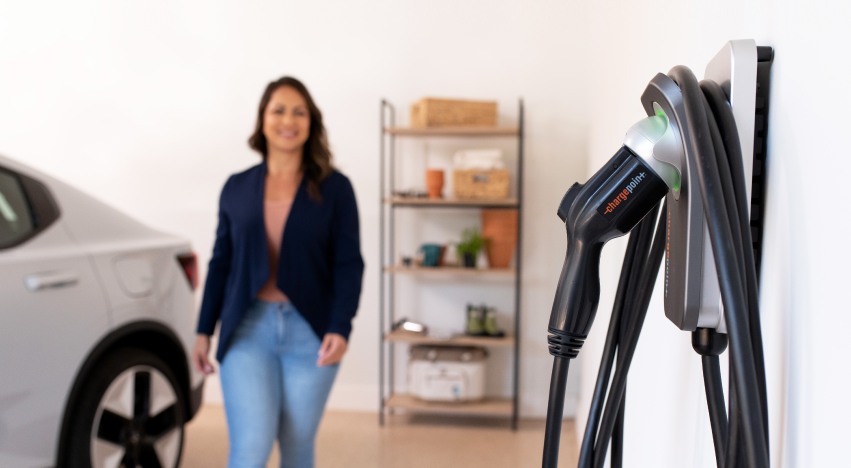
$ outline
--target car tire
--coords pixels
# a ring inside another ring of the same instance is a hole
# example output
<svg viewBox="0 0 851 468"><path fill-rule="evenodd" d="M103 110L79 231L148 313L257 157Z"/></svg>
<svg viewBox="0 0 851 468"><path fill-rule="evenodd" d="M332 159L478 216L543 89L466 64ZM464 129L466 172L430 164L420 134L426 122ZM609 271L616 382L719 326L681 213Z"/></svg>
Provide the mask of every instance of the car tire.
<svg viewBox="0 0 851 468"><path fill-rule="evenodd" d="M173 372L163 360L149 351L133 348L122 348L108 354L93 371L84 383L69 427L68 440L68 458L64 466L71 468L116 468L120 467L175 468L179 465L182 448L187 411L187 406L180 386Z"/></svg>

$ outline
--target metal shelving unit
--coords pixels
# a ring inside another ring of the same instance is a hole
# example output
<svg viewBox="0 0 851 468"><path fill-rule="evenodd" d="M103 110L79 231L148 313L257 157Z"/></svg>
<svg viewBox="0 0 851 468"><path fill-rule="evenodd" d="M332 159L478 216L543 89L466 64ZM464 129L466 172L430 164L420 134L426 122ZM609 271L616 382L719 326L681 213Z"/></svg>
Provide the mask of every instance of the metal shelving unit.
<svg viewBox="0 0 851 468"><path fill-rule="evenodd" d="M510 417L512 431L517 429L519 401L520 315L522 250L524 109L522 99L518 103L518 126L486 127L405 128L395 126L395 107L383 99L380 108L380 245L381 257L380 280L380 370L379 374L380 424L384 424L385 412L400 409L413 412ZM423 199L390 197L394 190L396 137L417 138L443 137L486 138L517 138L517 197L495 200ZM515 208L518 212L516 267L500 269L471 269L447 267L430 268L401 266L393 264L395 257L395 211L400 208L412 209L421 208ZM462 336L441 340L410 333L394 331L390 328L397 318L395 308L395 276L400 274L444 277L456 281L480 277L514 277L514 333L502 338L486 338ZM510 398L490 398L474 403L443 403L423 402L411 396L395 392L394 357L393 347L398 343L444 345L468 345L490 347L506 347L513 350L512 394Z"/></svg>

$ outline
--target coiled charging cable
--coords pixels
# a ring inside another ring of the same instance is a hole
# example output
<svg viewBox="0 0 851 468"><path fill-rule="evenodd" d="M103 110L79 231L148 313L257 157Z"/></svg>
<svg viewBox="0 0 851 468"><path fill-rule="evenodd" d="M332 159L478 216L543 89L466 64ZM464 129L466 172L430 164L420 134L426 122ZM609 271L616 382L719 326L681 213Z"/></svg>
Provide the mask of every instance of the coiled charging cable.
<svg viewBox="0 0 851 468"><path fill-rule="evenodd" d="M749 225L749 202L745 186L741 149L732 111L721 87L711 81L698 82L689 68L677 66L667 74L681 89L693 150L698 162L697 185L703 194L704 209L718 276L730 344L730 416L728 424L724 403L718 356L726 346L725 337L713 330L699 329L693 333L693 346L702 356L706 392L718 468L768 467L768 424L764 361L758 303L758 286ZM662 208L658 222L655 209L630 233L580 454L579 468L602 468L611 441L611 467L621 468L623 458L623 430L626 379L639 337L664 252L666 208ZM543 462L544 468L557 467L558 443L569 359L556 356L554 361ZM612 374L616 354L617 366Z"/></svg>

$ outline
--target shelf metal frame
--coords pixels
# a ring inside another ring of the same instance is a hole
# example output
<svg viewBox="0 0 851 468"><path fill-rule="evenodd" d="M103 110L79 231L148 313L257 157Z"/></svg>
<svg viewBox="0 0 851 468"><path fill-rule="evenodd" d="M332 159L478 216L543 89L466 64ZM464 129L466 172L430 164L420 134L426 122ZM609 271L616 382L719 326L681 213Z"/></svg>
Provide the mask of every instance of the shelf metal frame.
<svg viewBox="0 0 851 468"><path fill-rule="evenodd" d="M514 318L513 349L513 369L510 419L512 430L516 430L519 416L519 389L521 320L521 302L523 219L524 152L524 104L522 98L518 102L518 123L516 127L460 127L438 128L406 128L396 127L396 109L388 100L382 99L380 106L380 189L379 199L380 219L380 264L379 351L379 425L385 425L385 411L392 413L399 404L387 404L395 397L395 361L394 344L405 340L392 339L391 328L395 320L395 275L402 272L394 263L395 245L395 208L515 208L518 212L516 255L516 266L513 271L514 277ZM517 198L498 200L433 200L392 198L388 195L395 192L395 150L397 137L417 137L421 138L438 137L509 137L517 139ZM401 405L410 410L417 411L423 405Z"/></svg>

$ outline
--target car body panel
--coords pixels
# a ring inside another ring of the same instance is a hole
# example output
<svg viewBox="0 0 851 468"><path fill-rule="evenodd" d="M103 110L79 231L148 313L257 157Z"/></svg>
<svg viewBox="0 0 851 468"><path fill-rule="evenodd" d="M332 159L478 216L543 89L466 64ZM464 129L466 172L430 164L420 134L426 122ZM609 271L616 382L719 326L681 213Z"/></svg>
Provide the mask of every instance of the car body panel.
<svg viewBox="0 0 851 468"><path fill-rule="evenodd" d="M46 185L60 209L59 219L42 232L20 245L0 250L0 467L48 466L55 464L62 423L70 391L93 350L115 329L140 321L161 323L177 336L187 358L194 343L195 296L177 259L178 255L192 252L186 240L154 230L100 201L56 179L0 155L0 167L32 178ZM203 375L193 370L186 358L192 390L203 384ZM30 291L27 286L38 285L40 280L63 286Z"/></svg>
<svg viewBox="0 0 851 468"><path fill-rule="evenodd" d="M28 242L0 253L0 295L3 299L0 309L1 350L0 371L0 454L30 459L33 466L44 466L52 462L56 431L64 409L66 396L76 374L77 366L87 356L90 346L109 330L107 306L91 262L87 254L70 239L60 220ZM58 272L74 277L76 281L63 286L32 290L27 288L25 278Z"/></svg>

